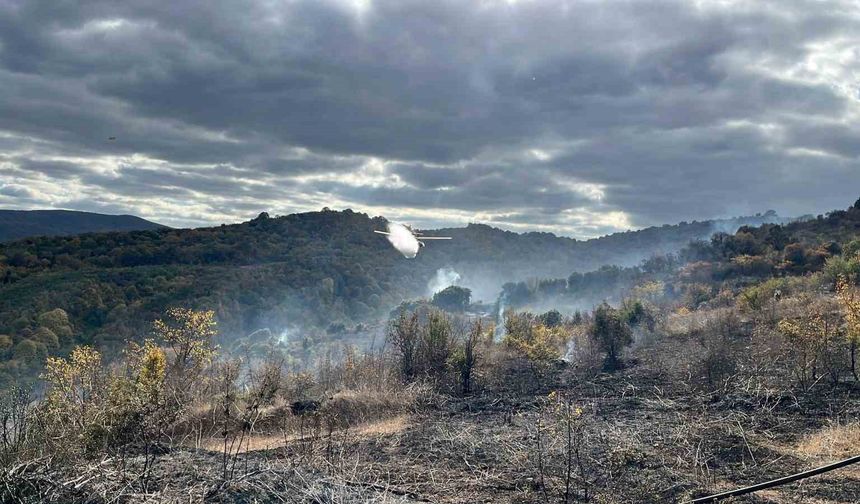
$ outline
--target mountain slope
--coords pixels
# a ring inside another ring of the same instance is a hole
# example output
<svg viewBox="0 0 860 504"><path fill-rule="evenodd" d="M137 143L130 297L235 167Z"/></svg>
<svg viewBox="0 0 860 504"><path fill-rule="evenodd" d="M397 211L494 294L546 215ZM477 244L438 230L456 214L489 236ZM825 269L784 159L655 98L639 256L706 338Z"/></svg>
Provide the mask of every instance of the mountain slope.
<svg viewBox="0 0 860 504"><path fill-rule="evenodd" d="M404 300L428 295L428 282L440 268L454 268L461 276L461 284L474 290L473 300L494 301L504 283L534 277L565 278L573 271L590 271L604 264L634 264L656 254L676 251L691 240L708 237L715 230L779 219L771 214L717 223L703 222L653 228L583 241L542 233L517 234L482 225L433 231L454 236L453 240L430 243L413 261L405 259L372 230L385 228L385 220L346 210L315 212L272 218L265 215L241 224L195 229L156 228L151 230L33 238L0 244L0 357L17 363L15 369L0 369L8 378L29 372L25 361L39 366L45 355L66 351L76 343L87 342L109 352L125 340L146 337L152 320L171 306L216 310L225 345L267 328L305 349L341 338L342 328L379 321ZM68 315L57 331L45 331L46 324Z"/></svg>
<svg viewBox="0 0 860 504"><path fill-rule="evenodd" d="M108 215L95 213L63 210L0 210L0 242L39 236L59 236L98 232L145 230L157 229L163 226L132 215Z"/></svg>

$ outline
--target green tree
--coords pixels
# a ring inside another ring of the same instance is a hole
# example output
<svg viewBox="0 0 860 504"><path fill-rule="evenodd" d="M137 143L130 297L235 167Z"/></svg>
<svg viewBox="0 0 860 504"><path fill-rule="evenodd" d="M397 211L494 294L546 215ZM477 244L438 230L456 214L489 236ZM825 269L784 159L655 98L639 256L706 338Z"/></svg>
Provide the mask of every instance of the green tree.
<svg viewBox="0 0 860 504"><path fill-rule="evenodd" d="M621 368L621 356L624 348L633 343L632 332L628 324L623 320L620 312L604 302L594 310L594 320L590 332L590 336L599 349L606 354L604 362L604 370L613 371Z"/></svg>
<svg viewBox="0 0 860 504"><path fill-rule="evenodd" d="M38 325L48 329L58 337L60 341L72 339L73 333L72 327L67 313L63 309L57 308L56 309L45 312L37 316L36 321Z"/></svg>
<svg viewBox="0 0 860 504"><path fill-rule="evenodd" d="M558 310L553 309L553 310L548 311L539 316L540 322L545 326L549 328L559 327L563 322L563 318L561 314Z"/></svg>
<svg viewBox="0 0 860 504"><path fill-rule="evenodd" d="M54 349L58 348L59 342L57 335L49 329L44 327L40 327L32 333L31 338L35 341L44 344L47 348Z"/></svg>
<svg viewBox="0 0 860 504"><path fill-rule="evenodd" d="M432 303L439 308L447 311L458 312L463 312L468 308L471 298L471 289L455 286L450 286L436 293L435 293L432 299Z"/></svg>

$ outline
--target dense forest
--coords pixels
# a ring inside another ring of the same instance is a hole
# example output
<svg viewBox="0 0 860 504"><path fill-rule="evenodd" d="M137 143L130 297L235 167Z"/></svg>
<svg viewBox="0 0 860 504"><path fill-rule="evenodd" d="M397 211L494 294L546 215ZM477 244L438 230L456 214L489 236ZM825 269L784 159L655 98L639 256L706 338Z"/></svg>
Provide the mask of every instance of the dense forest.
<svg viewBox="0 0 860 504"><path fill-rule="evenodd" d="M425 295L427 282L439 268L454 268L462 273L461 283L472 288L475 300L493 303L505 282L558 277L597 269L605 265L634 265L647 258L675 252L691 241L707 237L717 230L783 220L772 212L752 217L662 226L581 241L545 233L517 234L478 224L435 231L455 239L425 248L416 260L406 260L372 230L385 228L385 220L349 210L339 212L327 210L272 218L265 213L246 223L198 229L163 229L30 238L0 245L0 345L4 354L0 382L34 374L46 355L67 353L75 343L90 343L111 354L126 340L144 337L154 316L175 305L216 311L224 342L231 344L253 334L254 338L292 344L304 351L320 342L347 337L359 338L366 325L384 317L404 300ZM596 274L625 270L619 266L608 266Z"/></svg>

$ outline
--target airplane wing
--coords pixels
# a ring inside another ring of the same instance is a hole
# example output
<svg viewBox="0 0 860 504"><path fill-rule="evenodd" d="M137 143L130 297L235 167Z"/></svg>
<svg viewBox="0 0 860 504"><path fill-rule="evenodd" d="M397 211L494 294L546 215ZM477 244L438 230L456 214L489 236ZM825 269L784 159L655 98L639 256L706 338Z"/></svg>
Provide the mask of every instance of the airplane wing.
<svg viewBox="0 0 860 504"><path fill-rule="evenodd" d="M451 237L443 237L423 236L417 236L418 239L423 240L450 240L453 238Z"/></svg>
<svg viewBox="0 0 860 504"><path fill-rule="evenodd" d="M375 233L388 236L390 233L382 231L374 230L374 234Z"/></svg>

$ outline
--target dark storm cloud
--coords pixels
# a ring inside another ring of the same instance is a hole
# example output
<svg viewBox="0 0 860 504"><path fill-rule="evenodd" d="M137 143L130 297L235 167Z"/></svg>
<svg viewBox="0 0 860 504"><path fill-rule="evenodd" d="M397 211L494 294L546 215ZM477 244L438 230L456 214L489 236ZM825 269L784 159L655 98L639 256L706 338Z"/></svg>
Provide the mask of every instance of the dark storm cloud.
<svg viewBox="0 0 860 504"><path fill-rule="evenodd" d="M406 220L443 225L476 218L514 229L548 229L571 235L591 235L628 227L775 209L789 215L842 207L856 199L860 149L860 98L856 76L860 11L850 2L772 1L743 2L675 1L625 2L524 1L514 2L329 1L143 2L26 0L0 2L0 182L3 205L116 209L182 225L243 219L260 210L284 212L331 206L395 213Z"/></svg>

